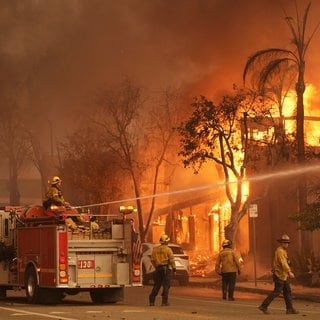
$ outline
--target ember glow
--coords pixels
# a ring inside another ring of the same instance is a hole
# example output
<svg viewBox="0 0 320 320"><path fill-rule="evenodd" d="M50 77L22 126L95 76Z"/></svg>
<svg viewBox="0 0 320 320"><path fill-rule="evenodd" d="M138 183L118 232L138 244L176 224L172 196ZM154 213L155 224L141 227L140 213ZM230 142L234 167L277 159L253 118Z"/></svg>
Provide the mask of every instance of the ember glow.
<svg viewBox="0 0 320 320"><path fill-rule="evenodd" d="M305 114L305 134L306 144L312 146L319 146L320 142L320 119L319 108L317 108L316 98L320 91L313 85L307 84L304 96ZM212 216L212 233L210 241L212 242L211 248L219 248L219 243L225 238L224 229L230 221L231 210L229 201L226 201L221 203L216 203L209 212L209 220ZM292 90L284 97L283 110L282 110L285 121L285 130L288 135L292 135L292 140L296 130L296 94L294 90ZM274 130L270 121L270 127L266 130L265 126L262 132L257 129L253 132L251 138L254 137L255 140L270 140ZM244 181L242 192L242 201L245 202L250 194L250 186L249 181ZM272 116L274 119L279 118L279 110L276 106L272 109L273 111ZM238 162L239 166L242 165L242 158L241 154L238 154ZM234 185L236 180L232 180ZM233 189L235 190L235 185Z"/></svg>
<svg viewBox="0 0 320 320"><path fill-rule="evenodd" d="M306 142L311 146L319 146L320 144L320 102L318 98L320 93L319 89L314 86L310 84L311 85L307 85L306 90L304 95L305 109L305 128Z"/></svg>
<svg viewBox="0 0 320 320"><path fill-rule="evenodd" d="M306 89L304 94L305 120L305 134L306 144L313 146L319 146L320 142L320 108L318 107L320 103L317 97L319 97L319 90L315 86L311 84L307 84ZM287 134L294 134L296 130L296 122L295 118L296 108L296 93L292 89L285 98L284 101L283 113L285 118L285 129ZM279 114L275 114L276 117Z"/></svg>

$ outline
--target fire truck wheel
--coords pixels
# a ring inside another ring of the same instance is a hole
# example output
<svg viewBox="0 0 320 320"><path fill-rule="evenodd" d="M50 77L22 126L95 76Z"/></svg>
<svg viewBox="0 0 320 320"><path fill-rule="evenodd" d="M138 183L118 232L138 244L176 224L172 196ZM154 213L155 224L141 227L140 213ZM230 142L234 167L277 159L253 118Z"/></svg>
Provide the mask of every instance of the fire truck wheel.
<svg viewBox="0 0 320 320"><path fill-rule="evenodd" d="M40 293L40 289L37 282L37 278L36 273L33 267L28 267L26 271L25 278L25 286L27 301L29 303L39 303L41 294Z"/></svg>

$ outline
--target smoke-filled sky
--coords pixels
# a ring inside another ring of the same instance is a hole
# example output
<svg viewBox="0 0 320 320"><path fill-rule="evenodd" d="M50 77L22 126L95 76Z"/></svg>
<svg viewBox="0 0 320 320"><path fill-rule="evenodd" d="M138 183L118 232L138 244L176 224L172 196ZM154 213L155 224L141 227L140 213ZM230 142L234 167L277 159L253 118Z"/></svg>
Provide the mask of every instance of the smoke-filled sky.
<svg viewBox="0 0 320 320"><path fill-rule="evenodd" d="M140 84L154 90L159 90L170 85L189 89L191 96L202 94L215 96L231 89L234 83L241 84L241 78L244 65L249 55L258 50L270 47L290 48L290 32L284 19L285 11L289 15L295 15L295 1L300 9L301 16L310 0L116 0L0 0L1 68L7 68L6 63L19 69L19 76L24 78L29 87L31 104L51 109L50 118L58 112L74 111L75 107L86 104L88 98L97 87L110 82L114 83L126 76L132 77ZM307 59L306 80L319 86L320 29L311 43ZM311 7L308 34L312 33L320 18L320 0L314 0Z"/></svg>

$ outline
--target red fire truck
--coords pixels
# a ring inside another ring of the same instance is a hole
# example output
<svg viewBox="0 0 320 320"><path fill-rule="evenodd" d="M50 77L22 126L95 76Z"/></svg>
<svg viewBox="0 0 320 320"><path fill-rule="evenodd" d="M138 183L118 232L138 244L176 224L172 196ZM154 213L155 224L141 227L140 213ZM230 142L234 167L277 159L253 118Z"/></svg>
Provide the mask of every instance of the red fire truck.
<svg viewBox="0 0 320 320"><path fill-rule="evenodd" d="M141 286L141 276L140 267L141 253L138 236L133 227L132 219L127 219L125 214L131 211L126 208L118 214L113 216L108 215L104 216L99 215L99 228L91 226L92 216L79 214L77 210L60 207L46 211L41 205L29 208L21 207L0 207L0 298L5 298L7 290L16 290L25 289L27 301L31 303L56 303L68 294L74 295L82 291L88 291L93 303L114 303L123 299L124 288L131 286Z"/></svg>

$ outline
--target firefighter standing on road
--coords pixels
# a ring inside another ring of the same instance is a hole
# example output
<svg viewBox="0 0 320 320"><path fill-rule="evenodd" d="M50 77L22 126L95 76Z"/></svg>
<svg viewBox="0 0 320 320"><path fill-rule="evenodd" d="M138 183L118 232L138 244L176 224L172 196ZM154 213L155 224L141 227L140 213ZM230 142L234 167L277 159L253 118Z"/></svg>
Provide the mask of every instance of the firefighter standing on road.
<svg viewBox="0 0 320 320"><path fill-rule="evenodd" d="M49 209L51 205L62 206L69 206L69 203L65 201L65 200L62 194L61 187L62 180L57 176L54 176L51 181L51 185L46 193L45 198L43 201L43 205L46 210L48 210Z"/></svg>
<svg viewBox="0 0 320 320"><path fill-rule="evenodd" d="M273 273L274 289L266 298L259 307L259 310L265 314L269 314L268 307L272 301L282 293L285 301L287 314L298 314L299 312L293 308L292 302L291 291L291 287L289 282L289 278L294 278L294 274L291 269L290 264L288 257L287 250L290 240L289 236L287 234L283 234L277 241L281 244L276 250L274 255L272 273Z"/></svg>
<svg viewBox="0 0 320 320"><path fill-rule="evenodd" d="M162 285L163 288L162 295L162 306L169 306L168 298L172 273L176 273L176 267L172 250L168 246L170 238L165 234L160 237L160 241L161 245L154 247L152 253L151 257L151 261L155 269L153 276L154 284L153 288L149 296L149 305L154 307L156 297Z"/></svg>
<svg viewBox="0 0 320 320"><path fill-rule="evenodd" d="M234 292L236 281L237 273L240 274L240 265L239 258L235 252L232 248L232 240L225 239L222 243L223 250L221 250L217 258L215 266L215 270L218 274L222 276L222 297L224 300L227 299L227 293L229 301L234 301Z"/></svg>

